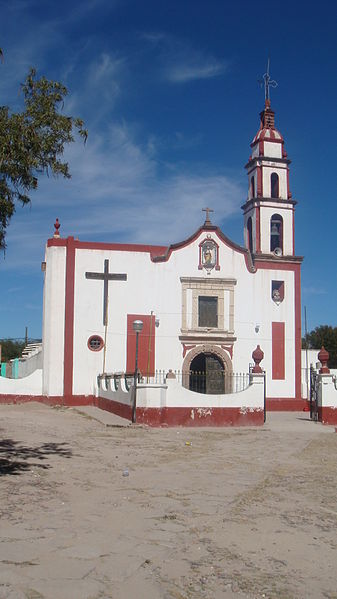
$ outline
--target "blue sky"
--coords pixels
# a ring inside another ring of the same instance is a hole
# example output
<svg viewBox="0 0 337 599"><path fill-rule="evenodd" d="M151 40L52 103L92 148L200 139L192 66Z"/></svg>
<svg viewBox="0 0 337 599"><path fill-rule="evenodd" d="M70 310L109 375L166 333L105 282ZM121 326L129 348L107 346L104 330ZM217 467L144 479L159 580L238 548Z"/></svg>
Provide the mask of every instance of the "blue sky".
<svg viewBox="0 0 337 599"><path fill-rule="evenodd" d="M214 209L213 221L234 241L243 244L243 219L240 207L246 198L247 183L244 167L250 153L249 145L257 130L265 96L257 81L264 74L268 55L271 59L271 74L279 86L271 92L272 106L276 112L276 125L284 136L291 163L290 188L298 204L296 212L296 254L305 256L302 273L302 302L307 308L309 330L321 324L337 325L336 229L336 10L334 1L315 3L284 2L260 5L249 1L151 0L74 0L70 2L45 0L1 0L0 47L4 49L5 61L0 67L0 103L20 110L22 99L17 90L31 65L37 68L38 74L64 82L70 91L64 110L84 119L90 135L86 147L79 141L65 151L73 179L41 178L38 191L33 194L31 207L18 208L8 230L6 255L0 257L0 337L23 337L27 325L30 337L41 337L43 276L40 269L46 239L52 235L55 218L60 218L62 236L72 235L83 240L120 241L167 244L185 239L203 222L202 207L208 205Z"/></svg>

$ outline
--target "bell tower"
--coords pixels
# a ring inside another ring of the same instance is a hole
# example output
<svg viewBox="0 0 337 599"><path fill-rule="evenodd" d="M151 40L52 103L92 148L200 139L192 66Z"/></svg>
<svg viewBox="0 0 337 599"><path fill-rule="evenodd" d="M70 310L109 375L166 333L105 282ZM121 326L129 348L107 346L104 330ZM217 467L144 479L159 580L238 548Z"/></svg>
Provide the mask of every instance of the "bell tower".
<svg viewBox="0 0 337 599"><path fill-rule="evenodd" d="M268 255L277 259L283 256L294 256L294 213L296 204L289 189L289 167L290 161L285 150L283 137L275 127L275 114L271 107L269 95L269 87L278 85L269 79L269 63L268 70L264 76L265 84L265 108L260 114L260 127L251 144L252 151L246 166L248 177L248 198L242 207L244 214L244 228L245 246L254 254Z"/></svg>

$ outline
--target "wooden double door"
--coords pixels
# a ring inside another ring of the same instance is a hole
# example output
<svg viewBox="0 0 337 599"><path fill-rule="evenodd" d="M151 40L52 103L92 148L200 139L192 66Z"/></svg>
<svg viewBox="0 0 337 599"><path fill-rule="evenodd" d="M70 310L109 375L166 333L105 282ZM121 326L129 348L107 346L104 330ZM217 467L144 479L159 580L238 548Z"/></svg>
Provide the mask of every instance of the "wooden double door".
<svg viewBox="0 0 337 599"><path fill-rule="evenodd" d="M226 387L225 370L224 365L220 358L214 354L210 353L200 353L191 362L190 370L189 389L196 392L208 394L221 394L226 392Z"/></svg>

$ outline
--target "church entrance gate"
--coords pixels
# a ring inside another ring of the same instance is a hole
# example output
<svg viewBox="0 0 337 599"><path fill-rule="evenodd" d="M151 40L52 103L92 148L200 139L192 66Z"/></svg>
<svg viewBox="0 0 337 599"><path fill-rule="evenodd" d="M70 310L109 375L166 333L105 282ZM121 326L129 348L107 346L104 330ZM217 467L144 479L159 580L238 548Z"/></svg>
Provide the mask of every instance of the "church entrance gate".
<svg viewBox="0 0 337 599"><path fill-rule="evenodd" d="M220 358L214 354L210 353L200 353L191 361L189 380L189 389L196 392L210 394L220 394L225 393L225 374L224 365Z"/></svg>

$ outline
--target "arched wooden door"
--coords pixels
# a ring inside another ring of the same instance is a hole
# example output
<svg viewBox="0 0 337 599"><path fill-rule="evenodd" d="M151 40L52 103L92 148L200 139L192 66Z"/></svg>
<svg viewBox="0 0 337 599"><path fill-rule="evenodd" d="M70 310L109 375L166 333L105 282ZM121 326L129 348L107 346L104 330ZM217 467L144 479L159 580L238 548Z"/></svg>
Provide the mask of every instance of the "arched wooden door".
<svg viewBox="0 0 337 599"><path fill-rule="evenodd" d="M219 357L212 353L199 353L192 361L190 366L189 385L189 389L200 393L213 394L220 394L225 393L225 368L223 363Z"/></svg>

